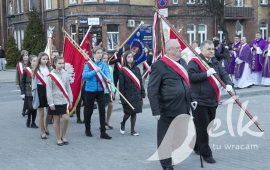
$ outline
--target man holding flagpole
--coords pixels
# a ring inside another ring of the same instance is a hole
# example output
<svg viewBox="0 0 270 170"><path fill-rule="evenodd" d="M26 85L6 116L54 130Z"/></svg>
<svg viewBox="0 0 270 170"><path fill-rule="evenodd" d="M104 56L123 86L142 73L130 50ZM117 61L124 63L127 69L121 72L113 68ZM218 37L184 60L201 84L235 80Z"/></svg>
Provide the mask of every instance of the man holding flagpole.
<svg viewBox="0 0 270 170"><path fill-rule="evenodd" d="M217 80L217 79L212 75L216 73L226 85L226 91L232 91L231 81L227 72L223 68L220 62L214 56L214 52L215 50L213 42L209 40L207 40L201 43L201 52L200 56L211 68L207 70L200 60L196 57L191 59L188 65L188 72L189 78L191 85L191 98L195 101L197 101L197 107L193 111L194 120L197 134L197 139L196 144L194 149L195 153L200 154L204 159L208 163L214 163L216 162L212 155L212 152L209 146L209 137L207 132L207 128L210 122L215 119L216 111L220 98L220 85Z"/></svg>

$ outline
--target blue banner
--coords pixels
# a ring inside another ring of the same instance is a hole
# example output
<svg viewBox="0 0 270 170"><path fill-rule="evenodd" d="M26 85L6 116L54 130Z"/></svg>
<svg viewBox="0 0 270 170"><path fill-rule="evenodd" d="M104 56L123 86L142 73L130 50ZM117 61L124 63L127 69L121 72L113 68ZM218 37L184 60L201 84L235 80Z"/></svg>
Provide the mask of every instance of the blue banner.
<svg viewBox="0 0 270 170"><path fill-rule="evenodd" d="M131 51L133 51L134 63L136 65L137 65L146 60L146 55L144 49L144 44L142 38L140 29L135 32L137 33L134 33L132 37L128 40L126 44L130 46Z"/></svg>

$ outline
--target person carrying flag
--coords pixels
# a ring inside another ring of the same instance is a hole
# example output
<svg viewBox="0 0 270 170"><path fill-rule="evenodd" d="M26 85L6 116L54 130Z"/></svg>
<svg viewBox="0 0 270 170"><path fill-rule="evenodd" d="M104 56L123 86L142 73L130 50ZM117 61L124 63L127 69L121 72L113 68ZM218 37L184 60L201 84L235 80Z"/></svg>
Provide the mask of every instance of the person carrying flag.
<svg viewBox="0 0 270 170"><path fill-rule="evenodd" d="M200 56L211 68L207 70L200 60L196 57L192 58L188 64L188 74L190 82L191 88L191 98L195 101L197 101L197 107L193 111L194 120L197 134L197 139L196 144L194 149L195 153L200 154L204 159L208 163L214 163L216 162L212 155L212 152L209 146L209 137L207 131L208 124L215 119L216 111L220 98L220 86L213 74L217 74L226 85L226 91L232 91L231 81L227 73L224 69L221 64L214 55L215 51L214 45L212 41L207 40L201 43L201 52Z"/></svg>

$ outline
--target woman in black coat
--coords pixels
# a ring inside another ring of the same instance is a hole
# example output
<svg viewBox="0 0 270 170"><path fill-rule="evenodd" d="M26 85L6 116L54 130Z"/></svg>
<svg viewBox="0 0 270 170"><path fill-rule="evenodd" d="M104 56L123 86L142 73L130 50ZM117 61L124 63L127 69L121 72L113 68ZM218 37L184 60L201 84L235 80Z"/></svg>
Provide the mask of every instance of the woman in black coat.
<svg viewBox="0 0 270 170"><path fill-rule="evenodd" d="M140 70L137 66L134 65L133 53L130 51L126 51L123 56L123 66L119 74L119 90L128 101L135 109L133 110L128 104L122 97L120 97L124 112L124 115L120 130L121 134L125 134L125 124L128 118L131 117L131 135L138 136L139 134L134 130L136 119L136 114L142 112L142 108L143 100L142 98L145 98L145 92L144 87L142 84L142 80ZM136 78L137 81L133 82ZM132 75L134 76L132 81ZM138 82L137 85L135 82Z"/></svg>

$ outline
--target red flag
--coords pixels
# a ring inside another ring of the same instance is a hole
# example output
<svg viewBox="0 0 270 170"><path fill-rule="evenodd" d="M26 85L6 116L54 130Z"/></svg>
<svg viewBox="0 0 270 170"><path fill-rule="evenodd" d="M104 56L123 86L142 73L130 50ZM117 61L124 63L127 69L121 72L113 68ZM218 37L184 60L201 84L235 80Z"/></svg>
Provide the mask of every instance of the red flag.
<svg viewBox="0 0 270 170"><path fill-rule="evenodd" d="M80 45L80 47L84 50L86 50L84 51L88 54L89 58L92 58L92 54L90 40L90 29L89 29L86 34L83 40Z"/></svg>
<svg viewBox="0 0 270 170"><path fill-rule="evenodd" d="M73 96L73 99L72 108L69 108L69 112L72 113L76 108L77 104L79 101L81 97L82 77L83 67L86 60L82 54L80 52L74 45L70 40L69 38L65 37L64 42L64 50L63 54L65 65L65 69L68 73L70 76L70 83Z"/></svg>
<svg viewBox="0 0 270 170"><path fill-rule="evenodd" d="M194 57L195 55L183 42L181 39L179 39L177 35L173 32L171 27L161 18L162 23L162 27L164 38L164 42L165 42L170 39L178 39L179 42L181 46L182 52L182 58L186 60L187 64L188 63L190 59Z"/></svg>

